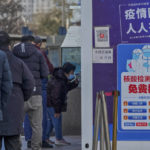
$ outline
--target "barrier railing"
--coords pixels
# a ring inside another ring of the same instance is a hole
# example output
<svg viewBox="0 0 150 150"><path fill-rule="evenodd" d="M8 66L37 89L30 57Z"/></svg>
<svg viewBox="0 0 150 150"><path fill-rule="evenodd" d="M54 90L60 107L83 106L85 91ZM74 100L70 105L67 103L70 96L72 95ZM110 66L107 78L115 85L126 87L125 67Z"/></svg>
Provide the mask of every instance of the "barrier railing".
<svg viewBox="0 0 150 150"><path fill-rule="evenodd" d="M118 100L119 92L117 91L106 93L103 91L99 92L97 92L96 99L95 119L94 124L94 130L93 145L92 150L98 150L98 142L99 128L100 130L100 150L111 150L111 145L109 131L108 115L105 95L108 96L114 96L114 100L113 115L113 137L112 146L112 150L117 150L117 114Z"/></svg>

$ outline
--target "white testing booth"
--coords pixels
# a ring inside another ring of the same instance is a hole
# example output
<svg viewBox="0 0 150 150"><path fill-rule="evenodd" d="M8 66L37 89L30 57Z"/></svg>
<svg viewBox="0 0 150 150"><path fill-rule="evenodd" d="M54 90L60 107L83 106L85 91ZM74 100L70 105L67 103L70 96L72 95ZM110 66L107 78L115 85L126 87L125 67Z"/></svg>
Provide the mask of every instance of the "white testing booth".
<svg viewBox="0 0 150 150"><path fill-rule="evenodd" d="M71 26L68 30L67 34L61 46L61 62L62 66L65 62L70 62L74 64L76 66L76 70L75 73L79 79L80 81L81 79L81 27L79 26ZM75 89L68 94L68 108L67 113L64 113L63 124L63 132L68 135L81 135L81 85L79 85L79 87Z"/></svg>

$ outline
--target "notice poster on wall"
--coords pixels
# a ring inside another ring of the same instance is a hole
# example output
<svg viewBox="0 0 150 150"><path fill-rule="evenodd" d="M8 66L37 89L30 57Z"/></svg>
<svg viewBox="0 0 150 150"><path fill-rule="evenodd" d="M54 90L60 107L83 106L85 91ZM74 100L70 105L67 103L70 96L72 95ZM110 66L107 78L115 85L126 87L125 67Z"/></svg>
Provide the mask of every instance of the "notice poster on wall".
<svg viewBox="0 0 150 150"><path fill-rule="evenodd" d="M110 47L109 31L109 27L95 27L95 47Z"/></svg>
<svg viewBox="0 0 150 150"><path fill-rule="evenodd" d="M150 39L150 21L149 23L150 15L150 3L148 2L143 2L143 1L140 3L136 3L120 4L119 6L120 12L119 10L120 19L121 37L122 41L126 41L135 40L133 41L140 40L140 39L147 40L149 37Z"/></svg>
<svg viewBox="0 0 150 150"><path fill-rule="evenodd" d="M121 76L121 89L122 97L121 95L122 105L121 111L122 115L122 125L121 123L122 129L133 130L145 130L150 129L150 74L146 73L141 73L127 72L123 72Z"/></svg>
<svg viewBox="0 0 150 150"><path fill-rule="evenodd" d="M97 63L112 64L113 62L113 49L111 48L95 48L97 49L93 49L93 63Z"/></svg>
<svg viewBox="0 0 150 150"><path fill-rule="evenodd" d="M120 113L120 128L123 130L150 130L150 44L122 44L118 46L118 87L121 92L120 103L121 112Z"/></svg>

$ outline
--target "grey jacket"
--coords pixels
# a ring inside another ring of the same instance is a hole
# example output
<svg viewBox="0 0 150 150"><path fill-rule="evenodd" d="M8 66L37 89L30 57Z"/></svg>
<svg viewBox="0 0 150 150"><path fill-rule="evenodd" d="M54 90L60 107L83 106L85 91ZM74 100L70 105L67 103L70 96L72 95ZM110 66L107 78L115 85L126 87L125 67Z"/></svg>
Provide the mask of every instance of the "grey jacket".
<svg viewBox="0 0 150 150"><path fill-rule="evenodd" d="M34 77L35 81L34 93L32 94L37 95L42 95L42 88L41 79L49 77L48 76L49 72L48 67L44 58L42 54L33 44L29 43L22 43L18 44L18 45L14 47L13 51L14 55L23 60L26 64L32 73Z"/></svg>
<svg viewBox="0 0 150 150"><path fill-rule="evenodd" d="M13 84L13 88L10 96L8 100L8 102L6 106L3 110L3 121L0 122L0 135L5 136L9 136L18 135L20 134L22 130L22 126L24 117L24 101L28 100L32 95L34 86L34 79L32 74L28 68L23 61L14 56L8 49L9 48L5 47L3 49L7 55L12 75Z"/></svg>

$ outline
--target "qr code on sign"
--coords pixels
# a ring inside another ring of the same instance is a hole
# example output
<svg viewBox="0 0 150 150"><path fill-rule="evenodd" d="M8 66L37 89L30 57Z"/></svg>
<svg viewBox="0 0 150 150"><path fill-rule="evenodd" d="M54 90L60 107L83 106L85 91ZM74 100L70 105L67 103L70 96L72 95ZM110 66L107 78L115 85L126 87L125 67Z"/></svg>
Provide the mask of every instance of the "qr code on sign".
<svg viewBox="0 0 150 150"><path fill-rule="evenodd" d="M96 33L97 37L97 41L100 42L107 42L108 40L108 30L97 30Z"/></svg>

